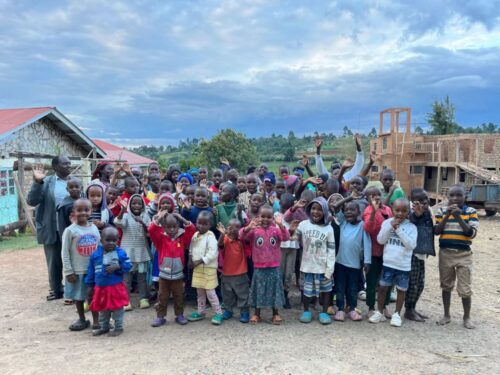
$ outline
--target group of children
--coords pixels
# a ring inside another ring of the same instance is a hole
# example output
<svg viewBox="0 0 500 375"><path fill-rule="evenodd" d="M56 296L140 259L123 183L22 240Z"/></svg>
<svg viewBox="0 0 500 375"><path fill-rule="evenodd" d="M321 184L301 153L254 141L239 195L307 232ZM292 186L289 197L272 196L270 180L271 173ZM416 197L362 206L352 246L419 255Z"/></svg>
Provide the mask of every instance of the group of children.
<svg viewBox="0 0 500 375"><path fill-rule="evenodd" d="M290 294L294 278L301 292L302 313L299 322L311 323L316 303L320 305L319 322L325 325L348 318L353 321L363 320L357 297L365 294L369 321L376 324L389 318L392 326L402 326L401 309L405 305L405 319L423 321L427 318L415 308L424 287L426 257L435 255L434 235L440 235L439 266L444 312L439 324L449 323L451 292L457 279L457 291L463 302L465 327L473 328L470 318L471 298L471 242L477 231L478 220L475 210L465 205L465 189L458 184L449 189L449 206L433 214L429 207L429 199L423 188L412 189L409 201L402 190L394 184L394 173L386 168L380 175L381 188L369 186L363 169L354 171L355 163L345 162L318 176L303 177L304 168L296 167L292 175L286 166L281 166L279 179L263 165L242 176L223 159L221 168L213 171L210 179L207 168L194 168L184 174L175 166L171 166L162 180L157 163L151 164L146 177L139 171L118 165L111 171L108 163L99 163L94 179L83 194L81 181L72 177L67 184L68 197L57 208L58 229L62 236L62 252L66 300L76 306L78 318L69 328L77 332L92 325L93 335L109 334L115 336L123 332L124 311L133 309L129 294L137 289L140 308L149 308L154 301L157 314L150 325L157 328L165 324L169 299L173 298L175 322L181 325L205 319L207 315L207 298L213 311L211 322L218 326L238 312L240 322L257 324L262 320L261 309L272 309L272 324L282 324L280 308L290 308ZM196 298L198 309L185 316L185 299ZM395 312L391 314L387 308L394 285L397 293ZM322 142L316 142L318 164L323 166L319 150ZM92 312L92 323L84 318L87 308ZM351 167L351 175L347 180L344 172Z"/></svg>

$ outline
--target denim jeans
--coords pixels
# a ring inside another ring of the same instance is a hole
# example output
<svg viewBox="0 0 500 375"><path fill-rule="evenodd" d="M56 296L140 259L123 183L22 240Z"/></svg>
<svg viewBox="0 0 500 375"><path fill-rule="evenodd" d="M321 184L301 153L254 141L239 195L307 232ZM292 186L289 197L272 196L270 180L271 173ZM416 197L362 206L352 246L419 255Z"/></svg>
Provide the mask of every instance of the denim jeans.
<svg viewBox="0 0 500 375"><path fill-rule="evenodd" d="M347 300L347 305L351 310L357 307L357 297L359 281L359 269L347 267L341 264L337 263L335 265L335 271L334 273L336 289L336 303L339 310L343 310L345 305L344 300Z"/></svg>
<svg viewBox="0 0 500 375"><path fill-rule="evenodd" d="M105 330L109 330L110 326L110 318L113 317L115 328L115 330L122 330L123 328L124 312L124 308L122 308L117 310L111 311L108 310L99 312L99 323L101 327L101 329Z"/></svg>

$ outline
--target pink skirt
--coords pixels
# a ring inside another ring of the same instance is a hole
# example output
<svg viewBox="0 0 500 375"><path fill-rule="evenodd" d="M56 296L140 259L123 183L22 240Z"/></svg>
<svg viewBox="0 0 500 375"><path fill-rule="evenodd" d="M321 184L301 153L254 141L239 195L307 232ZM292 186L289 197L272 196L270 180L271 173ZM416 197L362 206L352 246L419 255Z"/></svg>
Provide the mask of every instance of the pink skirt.
<svg viewBox="0 0 500 375"><path fill-rule="evenodd" d="M111 311L119 309L129 304L129 299L126 287L123 282L118 284L110 286L95 286L91 303L89 307L91 311Z"/></svg>

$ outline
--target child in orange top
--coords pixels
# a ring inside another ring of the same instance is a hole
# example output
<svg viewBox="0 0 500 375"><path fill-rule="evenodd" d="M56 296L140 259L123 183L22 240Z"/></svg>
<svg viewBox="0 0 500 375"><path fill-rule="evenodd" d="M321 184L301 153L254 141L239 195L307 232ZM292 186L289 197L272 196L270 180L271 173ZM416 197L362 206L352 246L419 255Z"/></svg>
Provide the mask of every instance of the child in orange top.
<svg viewBox="0 0 500 375"><path fill-rule="evenodd" d="M220 222L217 227L221 235L218 241L218 247L223 259L223 272L221 289L225 307L223 319L227 320L233 317L233 309L236 305L240 310L240 322L245 323L249 323L249 310L248 306L249 286L249 281L247 273L247 256L252 255L245 253L243 242L237 237L241 228L241 224L238 219L234 218L228 222L226 229Z"/></svg>

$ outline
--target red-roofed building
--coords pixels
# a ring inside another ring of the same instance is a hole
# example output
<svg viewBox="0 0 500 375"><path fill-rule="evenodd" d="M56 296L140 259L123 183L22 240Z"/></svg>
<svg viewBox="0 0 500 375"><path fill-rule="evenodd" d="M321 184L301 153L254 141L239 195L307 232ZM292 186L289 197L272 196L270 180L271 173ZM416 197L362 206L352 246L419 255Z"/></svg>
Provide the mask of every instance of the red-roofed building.
<svg viewBox="0 0 500 375"><path fill-rule="evenodd" d="M97 139L93 139L93 142L99 147L106 153L106 159L113 161L114 160L118 160L125 161L132 167L136 167L145 168L149 166L149 164L155 162L155 160L139 155L123 148L104 141Z"/></svg>
<svg viewBox="0 0 500 375"><path fill-rule="evenodd" d="M41 156L59 155L63 154L73 158L72 165L83 164L78 173L85 176L90 174L90 163L80 160L94 154L98 159L106 156L104 151L91 140L81 129L54 107L38 107L35 108L0 109L0 213L0 225L12 223L19 219L18 210L18 193L14 181L13 163L19 159L19 155L31 155L24 158L25 161L47 164L47 159ZM31 183L31 173L25 173L20 179L24 189L28 190Z"/></svg>

